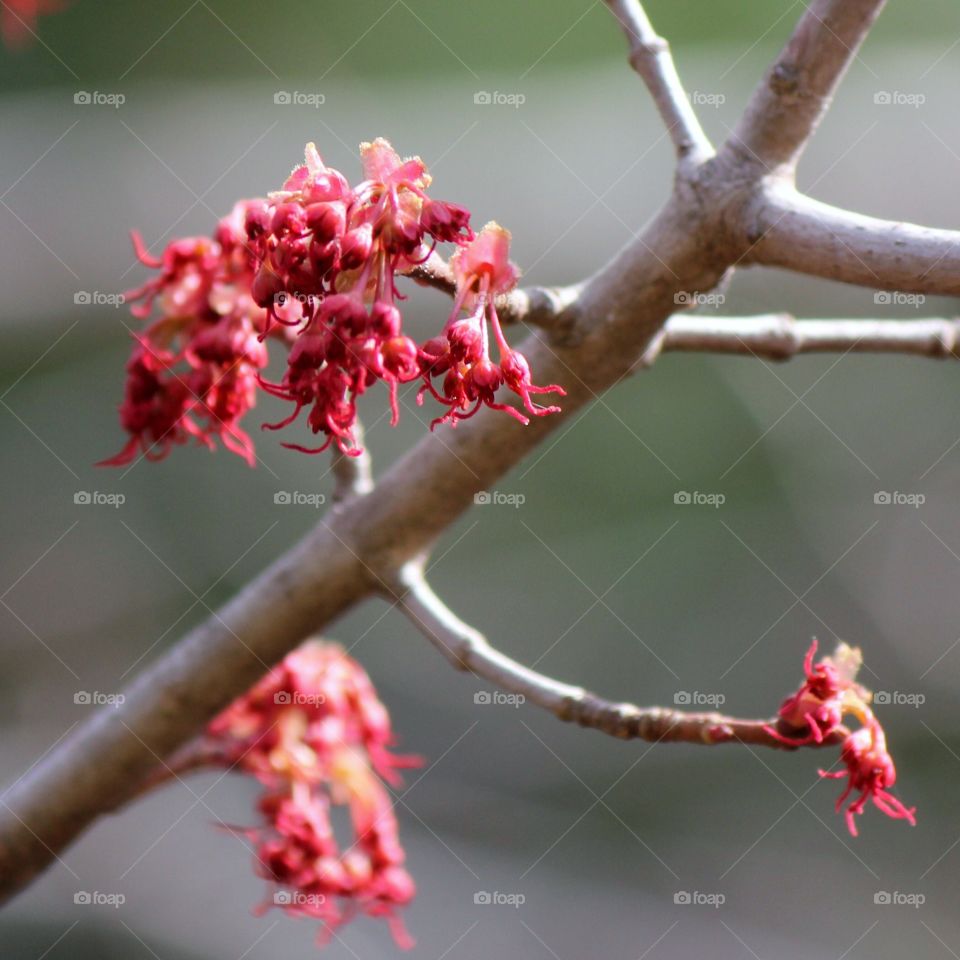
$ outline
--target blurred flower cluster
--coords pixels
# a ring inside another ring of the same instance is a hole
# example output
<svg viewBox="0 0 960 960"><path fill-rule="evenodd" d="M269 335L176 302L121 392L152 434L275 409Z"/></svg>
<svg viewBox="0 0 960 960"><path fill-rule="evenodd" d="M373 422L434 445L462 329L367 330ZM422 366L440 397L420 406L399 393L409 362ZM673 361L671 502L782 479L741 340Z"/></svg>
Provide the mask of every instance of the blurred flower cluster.
<svg viewBox="0 0 960 960"><path fill-rule="evenodd" d="M260 909L279 907L289 914L322 921L319 938L323 943L332 931L358 913L387 919L399 946L413 945L396 911L414 898L415 885L406 869L391 798L382 781L398 786L398 769L419 765L419 759L392 754L393 737L389 717L365 671L337 645L312 640L289 655L257 684L211 722L202 741L194 747L203 761L236 769L255 777L265 788L258 804L262 825L236 829L256 846L256 870L272 884L270 894ZM335 834L332 814L340 806L348 813L351 835L348 842L340 842Z"/></svg>
<svg viewBox="0 0 960 960"><path fill-rule="evenodd" d="M836 804L838 812L854 790L860 793L847 806L845 817L850 833L857 836L855 816L862 813L868 800L889 817L915 823L915 808L908 808L888 790L897 780L894 763L887 750L884 731L869 705L871 694L855 680L861 664L860 650L841 643L833 654L814 663L817 645L815 640L808 651L804 663L805 680L797 691L785 700L780 709L776 728L768 727L768 732L782 742L792 746L841 742L841 760L846 769L838 771L818 771L823 778L847 778L847 783ZM843 722L849 715L861 725L852 732Z"/></svg>

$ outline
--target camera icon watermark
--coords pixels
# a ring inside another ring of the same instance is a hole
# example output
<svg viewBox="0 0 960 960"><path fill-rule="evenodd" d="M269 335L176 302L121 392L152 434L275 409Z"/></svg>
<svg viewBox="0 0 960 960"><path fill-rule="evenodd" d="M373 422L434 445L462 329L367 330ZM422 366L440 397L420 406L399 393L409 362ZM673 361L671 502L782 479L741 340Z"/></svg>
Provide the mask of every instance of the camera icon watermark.
<svg viewBox="0 0 960 960"><path fill-rule="evenodd" d="M524 505L526 501L526 495L518 493L509 493L498 491L479 491L474 494L474 505L485 505L510 506L516 509Z"/></svg>
<svg viewBox="0 0 960 960"><path fill-rule="evenodd" d="M709 506L717 509L725 504L726 500L725 494L717 492L685 491L676 491L673 496L673 501L675 505L682 505Z"/></svg>
<svg viewBox="0 0 960 960"><path fill-rule="evenodd" d="M893 306L919 308L926 302L926 296L922 294L910 293L906 293L899 291L885 291L881 290L874 293L873 298L875 304L879 306Z"/></svg>
<svg viewBox="0 0 960 960"><path fill-rule="evenodd" d="M674 294L674 302L676 306L683 308L706 307L720 307L725 303L726 299L725 295L719 292L707 293L696 291L679 291Z"/></svg>
<svg viewBox="0 0 960 960"><path fill-rule="evenodd" d="M925 704L926 700L925 694L921 693L909 693L896 690L892 691L878 690L873 693L872 701L874 705L883 706L909 706L917 709Z"/></svg>
<svg viewBox="0 0 960 960"><path fill-rule="evenodd" d="M725 103L727 98L725 94L717 92L692 91L689 96L691 103L696 106L705 106L717 109Z"/></svg>
<svg viewBox="0 0 960 960"><path fill-rule="evenodd" d="M697 691L676 691L673 698L675 704L681 706L707 706L716 708L722 706L726 701L725 695L721 693L712 693Z"/></svg>
<svg viewBox="0 0 960 960"><path fill-rule="evenodd" d="M118 707L125 702L125 695L121 693L106 693L98 691L76 691L73 696L73 701L75 705L95 706L111 706Z"/></svg>
<svg viewBox="0 0 960 960"><path fill-rule="evenodd" d="M121 93L109 93L98 91L76 91L73 96L73 101L75 105L91 106L108 106L118 109L126 102L126 96Z"/></svg>
<svg viewBox="0 0 960 960"><path fill-rule="evenodd" d="M473 897L473 901L475 905L509 906L517 909L526 902L526 898L524 894L520 893L508 893L497 891L479 891L474 893Z"/></svg>
<svg viewBox="0 0 960 960"><path fill-rule="evenodd" d="M510 106L517 109L523 105L526 101L526 95L518 92L484 91L476 91L473 95L473 101L475 105L482 106Z"/></svg>
<svg viewBox="0 0 960 960"><path fill-rule="evenodd" d="M325 104L326 100L325 94L318 92L288 91L283 90L277 91L273 94L273 101L275 105L286 106L305 106L316 109Z"/></svg>
<svg viewBox="0 0 960 960"><path fill-rule="evenodd" d="M516 708L522 705L526 702L526 697L522 694L505 693L500 691L478 691L474 693L473 698L474 705L487 705L508 706Z"/></svg>
<svg viewBox="0 0 960 960"><path fill-rule="evenodd" d="M673 896L674 903L678 905L709 906L717 909L725 903L726 899L725 895L721 893L711 893L696 891L676 891Z"/></svg>
<svg viewBox="0 0 960 960"><path fill-rule="evenodd" d="M923 505L926 501L926 494L918 493L909 493L897 491L875 491L873 498L874 505L887 505L908 506L917 509Z"/></svg>
<svg viewBox="0 0 960 960"><path fill-rule="evenodd" d="M921 893L909 893L897 891L876 891L873 896L873 901L875 905L893 906L908 906L918 910L925 903L926 899L925 895Z"/></svg>
<svg viewBox="0 0 960 960"><path fill-rule="evenodd" d="M276 491L273 496L273 501L275 505L289 506L309 506L317 509L326 503L326 497L324 494L314 493L306 493L298 491Z"/></svg>
<svg viewBox="0 0 960 960"><path fill-rule="evenodd" d="M86 305L109 306L116 308L125 304L126 298L124 294L120 293L107 293L99 291L75 291L73 297L73 301L75 305Z"/></svg>
<svg viewBox="0 0 960 960"><path fill-rule="evenodd" d="M874 105L885 106L907 106L916 109L922 106L926 103L927 98L925 94L917 92L906 92L894 90L895 91L878 91L874 93L873 98Z"/></svg>
<svg viewBox="0 0 960 960"><path fill-rule="evenodd" d="M308 894L301 891L283 890L279 890L274 892L272 899L274 905L283 907L306 906L322 906L326 901L325 895L321 894Z"/></svg>
<svg viewBox="0 0 960 960"><path fill-rule="evenodd" d="M86 506L92 505L97 506L107 506L117 509L126 502L126 496L121 493L106 493L98 491L75 491L73 495L73 501L75 505Z"/></svg>
<svg viewBox="0 0 960 960"><path fill-rule="evenodd" d="M126 901L125 895L121 893L106 893L98 891L76 891L73 896L73 903L79 905L109 906L116 909L123 905Z"/></svg>
<svg viewBox="0 0 960 960"><path fill-rule="evenodd" d="M300 691L277 691L274 695L274 702L276 705L307 706L319 706L325 704L327 697L323 694L306 694Z"/></svg>

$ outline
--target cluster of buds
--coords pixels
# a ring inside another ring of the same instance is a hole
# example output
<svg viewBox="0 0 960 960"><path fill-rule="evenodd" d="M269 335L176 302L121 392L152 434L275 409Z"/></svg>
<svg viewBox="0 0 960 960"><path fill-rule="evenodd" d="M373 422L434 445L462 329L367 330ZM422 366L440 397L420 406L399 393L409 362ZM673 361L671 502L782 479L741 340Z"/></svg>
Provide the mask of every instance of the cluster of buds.
<svg viewBox="0 0 960 960"><path fill-rule="evenodd" d="M457 251L450 260L457 288L453 309L441 335L427 342L421 350L421 363L425 384L417 397L420 403L426 390L450 409L433 423L455 422L472 416L484 405L507 412L525 425L530 421L518 408L495 401L496 392L502 384L520 397L526 411L537 416L558 412L557 406L540 407L532 401L531 394L553 392L562 396L566 393L559 385L534 386L526 358L507 343L496 311L495 298L511 290L516 284L519 271L509 259L510 233L491 221L486 225L472 243ZM494 363L490 357L488 322L497 346L499 363ZM433 378L442 378L441 389L434 387ZM460 317L464 309L468 316Z"/></svg>
<svg viewBox="0 0 960 960"><path fill-rule="evenodd" d="M357 398L379 380L388 385L393 424L398 421L397 385L419 377L418 345L402 332L402 317L397 305L396 276L424 263L439 242L464 244L473 239L467 210L456 205L432 199L425 193L432 180L420 158L402 160L384 139L360 145L364 180L353 189L342 174L324 164L313 143L307 146L305 161L261 209L248 212L247 227L250 241L258 250L260 266L253 284L253 297L272 319L296 327L297 334L281 383L262 382L266 391L296 404L291 415L271 428L287 426L307 407L309 429L327 438L318 449L285 444L305 452L320 452L335 442L343 453L359 453L353 432Z"/></svg>
<svg viewBox="0 0 960 960"><path fill-rule="evenodd" d="M850 833L857 837L855 816L862 813L869 800L887 816L915 824L915 808L908 808L888 790L896 781L895 765L887 750L884 731L870 707L871 694L855 680L861 661L860 650L841 643L833 655L814 662L818 642L814 640L804 660L805 680L798 690L784 701L780 709L776 728L767 726L767 733L789 746L841 742L841 762L847 769L838 771L818 771L822 777L834 779L847 778L847 783L836 804L838 813L853 792L859 792L846 808L845 817ZM843 723L846 717L852 717L860 724L853 732Z"/></svg>
<svg viewBox="0 0 960 960"><path fill-rule="evenodd" d="M291 448L315 454L335 444L343 454L360 454L355 432L357 398L380 381L387 386L393 424L399 418L398 387L422 379L418 403L429 393L448 409L432 423L457 423L486 405L529 423L524 411L495 399L501 385L518 396L526 413L541 416L560 409L535 405L531 395L564 390L533 385L528 361L505 341L494 300L514 287L519 273L509 259L509 233L492 222L475 237L466 208L427 196L431 178L420 158L402 159L383 138L360 145L364 179L356 186L323 162L313 143L306 147L305 162L267 199L242 201L220 225L214 239L194 238L172 242L159 260L150 258L137 242L138 256L161 274L127 296L138 302L134 314L147 317L155 302L162 316L137 339L120 416L131 441L109 464L128 463L141 451L156 460L191 436L212 447L215 438L253 462L253 445L238 423L255 401L256 387L295 405L290 415L266 429L286 428L306 409L308 429L323 438L319 446L285 443ZM442 242L457 246L451 262L456 287L454 308L440 335L420 346L404 332L396 280L424 263ZM289 346L286 369L278 383L261 375L267 359L262 342L268 334ZM490 331L499 351L497 364L490 359Z"/></svg>
<svg viewBox="0 0 960 960"><path fill-rule="evenodd" d="M127 381L119 418L130 439L117 455L102 462L106 465L126 465L141 455L160 460L173 446L193 439L212 448L215 438L253 465L255 457L252 441L238 423L255 403L259 371L267 364L267 350L259 335L265 321L265 312L255 304L250 292L256 264L245 236L245 220L255 201L238 202L231 214L221 220L213 236L186 238L169 243L159 260L150 256L134 233L136 254L143 263L160 271L158 276L125 295L135 316L145 318L156 310L160 316L138 335L127 368Z"/></svg>
<svg viewBox="0 0 960 960"><path fill-rule="evenodd" d="M325 941L332 931L358 912L388 920L397 943L404 948L413 944L396 912L413 898L416 888L406 869L391 798L382 781L399 784L398 768L418 765L420 760L390 753L393 738L389 717L365 671L337 645L311 641L292 653L248 692L212 721L197 751L205 760L253 775L265 788L258 805L264 825L240 832L256 845L257 873L271 883L270 895L261 908L279 907L291 915L314 919L323 923L318 939ZM346 807L354 833L349 847L339 844L330 821L333 806Z"/></svg>

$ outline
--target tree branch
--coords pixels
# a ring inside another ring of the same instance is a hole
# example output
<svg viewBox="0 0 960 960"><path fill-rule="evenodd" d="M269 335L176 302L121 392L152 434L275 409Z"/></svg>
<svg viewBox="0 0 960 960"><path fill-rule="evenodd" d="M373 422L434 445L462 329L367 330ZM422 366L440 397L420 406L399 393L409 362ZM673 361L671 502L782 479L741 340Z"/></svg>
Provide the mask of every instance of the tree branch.
<svg viewBox="0 0 960 960"><path fill-rule="evenodd" d="M641 3L636 0L604 0L622 26L630 47L629 62L646 84L669 133L681 161L700 162L714 154L713 148L701 126L676 70L667 41L656 33Z"/></svg>
<svg viewBox="0 0 960 960"><path fill-rule="evenodd" d="M783 361L801 354L820 353L893 353L945 359L960 358L960 319L878 320L827 319L797 320L787 312L746 317L680 315L672 317L647 349L639 365L649 367L662 352L705 352L746 356Z"/></svg>
<svg viewBox="0 0 960 960"><path fill-rule="evenodd" d="M532 287L516 289L505 295L497 298L496 305L501 322L509 324L522 324L547 330L558 330L565 315L564 310L576 296L576 287L551 288ZM443 292L452 298L455 294L455 281L450 266L440 255L433 253L426 261L409 271L407 275L421 285Z"/></svg>
<svg viewBox="0 0 960 960"><path fill-rule="evenodd" d="M748 214L748 239L752 245L743 262L788 268L797 272L888 291L955 296L960 294L960 232L926 227L909 223L883 220L840 209L802 195L785 184L768 183L756 197Z"/></svg>
<svg viewBox="0 0 960 960"><path fill-rule="evenodd" d="M885 0L811 0L788 42L755 91L727 146L749 163L758 163L769 171L781 166L791 170L830 104L835 89L884 5Z"/></svg>
<svg viewBox="0 0 960 960"><path fill-rule="evenodd" d="M711 745L733 741L779 749L792 749L766 729L777 724L777 719L755 720L738 719L713 712L688 712L660 707L646 707L608 701L579 687L569 685L525 667L491 646L483 635L459 619L434 592L423 576L421 563L417 562L405 566L396 580L395 595L402 610L454 667L468 671L498 687L549 711L562 720L579 724L621 739L641 739L653 742L678 742Z"/></svg>
<svg viewBox="0 0 960 960"><path fill-rule="evenodd" d="M332 500L335 505L352 497L365 495L373 489L372 465L370 455L364 444L364 431L358 416L354 421L353 431L356 444L362 451L354 456L347 456L336 445L332 455L332 468L335 484Z"/></svg>

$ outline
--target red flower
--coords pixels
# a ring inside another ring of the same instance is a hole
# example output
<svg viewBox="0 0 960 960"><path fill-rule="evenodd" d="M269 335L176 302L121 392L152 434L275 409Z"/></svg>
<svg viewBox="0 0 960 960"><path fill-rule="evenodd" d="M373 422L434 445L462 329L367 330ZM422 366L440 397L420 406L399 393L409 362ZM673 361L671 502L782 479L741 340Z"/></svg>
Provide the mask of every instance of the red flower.
<svg viewBox="0 0 960 960"><path fill-rule="evenodd" d="M915 808L908 808L897 798L888 792L888 788L894 785L896 778L895 766L886 748L885 735L880 725L874 718L867 724L845 738L840 758L847 767L846 771L831 772L820 770L820 776L828 778L839 778L848 777L848 783L836 803L838 813L851 792L860 790L860 795L848 805L845 816L850 833L854 836L858 835L854 816L862 813L867 801L871 800L879 810L894 819L904 819L915 826Z"/></svg>
<svg viewBox="0 0 960 960"><path fill-rule="evenodd" d="M845 816L851 835L858 836L854 816L862 813L868 799L887 816L915 824L915 808L908 808L888 791L897 779L894 764L886 748L884 731L869 706L871 694L854 680L861 663L860 651L841 643L833 655L814 664L813 659L818 645L814 640L804 660L805 680L797 692L786 699L780 709L777 728L766 727L766 732L781 742L794 746L826 743L842 737L841 758L847 770L835 772L818 771L823 778L849 777L848 784L836 803L838 813L852 791L860 791L860 795L848 805ZM842 723L847 716L853 716L861 726L852 732Z"/></svg>
<svg viewBox="0 0 960 960"><path fill-rule="evenodd" d="M129 294L135 316L148 317L156 307L160 316L140 337L130 364L121 420L131 437L121 452L105 463L128 464L141 453L155 460L192 438L211 447L217 438L252 464L255 458L252 441L238 424L255 402L256 386L294 405L288 417L263 427L273 430L291 425L305 410L307 427L322 438L317 447L285 442L284 446L316 454L335 444L343 454L359 455L354 432L357 399L379 381L387 386L393 425L399 420L398 386L423 378L418 403L427 390L448 409L433 424L463 420L486 404L528 424L526 413L497 399L501 385L518 395L527 414L543 416L560 408L535 404L533 395L564 390L534 385L527 360L505 341L494 299L512 288L519 274L509 259L509 233L491 222L474 238L466 208L427 196L431 178L419 157L402 159L384 139L360 145L364 179L354 188L338 170L326 166L313 144L306 145L305 162L268 199L241 201L210 238L186 238L170 243L159 260L148 256L135 236L138 256L160 274ZM441 334L419 347L404 331L395 279L421 264L445 241L459 246L450 263L456 279L456 303ZM268 357L260 342L269 334L291 346L285 371L277 383L260 377ZM491 330L498 349L498 362L491 361L488 343Z"/></svg>
<svg viewBox="0 0 960 960"><path fill-rule="evenodd" d="M824 657L815 665L813 661L818 645L814 638L804 660L805 681L798 690L784 701L779 711L778 729L767 727L768 732L777 739L794 746L823 742L840 727L847 702L866 699L866 691L853 681L861 663L860 652L842 643L832 657ZM799 736L805 730L807 736Z"/></svg>
<svg viewBox="0 0 960 960"><path fill-rule="evenodd" d="M396 911L411 901L416 889L406 869L391 798L380 779L399 784L398 769L419 764L417 759L390 753L393 738L389 717L364 670L337 646L312 641L297 650L210 723L200 754L255 776L266 788L259 804L263 825L242 831L257 847L257 873L273 884L272 896L260 908L280 906L286 913L322 921L321 941L358 911L387 920L400 947L413 945ZM354 835L348 846L339 843L331 826L331 809L346 805Z"/></svg>
<svg viewBox="0 0 960 960"><path fill-rule="evenodd" d="M421 350L421 367L425 384L418 396L419 403L427 391L450 408L431 425L446 422L453 424L473 416L483 405L506 412L525 425L530 420L515 407L495 401L497 391L502 384L520 397L526 411L538 417L560 411L557 406L541 407L533 402L531 395L550 392L566 395L560 386L534 386L526 358L507 344L495 307L495 298L513 288L520 273L509 259L510 233L492 221L486 225L473 241L457 251L451 259L456 285L455 303L442 335L427 342ZM494 364L490 357L488 323L498 347L499 364ZM443 376L439 391L432 381ZM469 311L466 318L460 317L461 308Z"/></svg>
<svg viewBox="0 0 960 960"><path fill-rule="evenodd" d="M358 454L353 433L357 397L379 380L388 386L393 424L399 418L398 385L419 377L418 346L402 333L402 317L397 306L396 275L424 261L438 242L462 243L472 237L467 210L426 196L431 177L419 157L403 160L384 139L360 145L365 179L354 189L342 174L324 164L312 143L307 146L306 161L271 198L266 216L258 212L248 220L248 233L260 261L253 294L272 320L297 326L296 341L281 383L263 382L265 390L296 405L291 415L270 429L288 426L306 407L310 429L327 437L321 446L312 449L290 443L284 445L309 453L321 452L335 442L343 453Z"/></svg>
<svg viewBox="0 0 960 960"><path fill-rule="evenodd" d="M267 351L257 334L265 316L252 300L250 292L254 263L242 228L247 209L257 201L239 203L231 214L221 221L213 238L186 238L169 243L159 260L148 255L136 233L133 244L142 263L160 269L160 275L126 294L135 316L148 317L156 308L161 316L135 338L136 344L127 367L127 381L124 401L120 408L121 424L130 436L122 451L102 464L120 466L133 462L141 453L150 459L162 459L173 446L192 439L213 448L215 438L253 465L255 458L252 442L239 423L256 401L257 372L267 364Z"/></svg>

